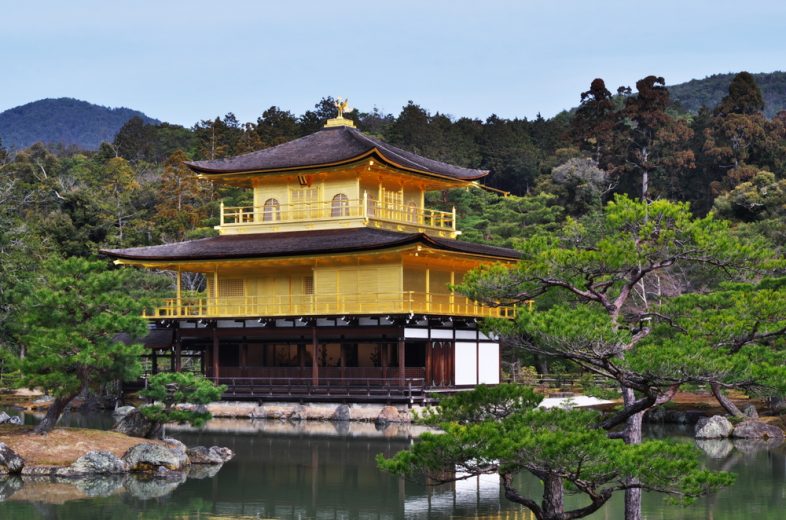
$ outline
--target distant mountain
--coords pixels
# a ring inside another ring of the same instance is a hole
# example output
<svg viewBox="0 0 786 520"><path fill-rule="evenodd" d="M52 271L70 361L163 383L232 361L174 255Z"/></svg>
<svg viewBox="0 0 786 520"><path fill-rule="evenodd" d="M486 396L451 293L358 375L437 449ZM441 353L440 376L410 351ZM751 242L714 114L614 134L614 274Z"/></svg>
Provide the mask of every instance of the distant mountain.
<svg viewBox="0 0 786 520"><path fill-rule="evenodd" d="M128 120L135 116L142 118L146 123L155 124L160 122L138 111L126 108L110 108L71 98L41 99L0 113L0 138L4 147L9 150L25 148L37 142L52 144L57 143L67 146L75 146L81 149L96 150L102 142L112 141L119 130Z"/></svg>
<svg viewBox="0 0 786 520"><path fill-rule="evenodd" d="M669 86L670 95L672 99L676 101L686 110L693 113L697 113L701 106L714 107L728 92L729 84L736 73L728 73L726 74L717 74L701 79L696 79L683 83ZM752 74L761 90L765 103L765 115L770 118L779 112L786 109L786 72L776 71L777 72Z"/></svg>

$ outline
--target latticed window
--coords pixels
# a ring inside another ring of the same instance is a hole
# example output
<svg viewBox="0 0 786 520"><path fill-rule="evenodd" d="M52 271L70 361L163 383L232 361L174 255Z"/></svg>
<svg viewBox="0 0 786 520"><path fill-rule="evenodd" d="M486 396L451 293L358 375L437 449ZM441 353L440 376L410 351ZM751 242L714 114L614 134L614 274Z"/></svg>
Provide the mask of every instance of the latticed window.
<svg viewBox="0 0 786 520"><path fill-rule="evenodd" d="M314 187L307 187L291 190L291 201L293 206L294 216L297 219L318 217L318 189L315 185Z"/></svg>
<svg viewBox="0 0 786 520"><path fill-rule="evenodd" d="M305 276L303 280L304 282L304 294L309 295L313 295L314 293L314 277L310 275L309 276Z"/></svg>
<svg viewBox="0 0 786 520"><path fill-rule="evenodd" d="M278 200L274 198L270 198L264 202L263 211L263 221L268 222L277 221L281 219L280 212L280 205Z"/></svg>
<svg viewBox="0 0 786 520"><path fill-rule="evenodd" d="M244 279L219 279L218 288L218 298L243 297L245 294L244 283ZM215 287L212 279L208 277L208 294L210 298L215 298Z"/></svg>
<svg viewBox="0 0 786 520"><path fill-rule="evenodd" d="M333 197L331 204L331 217L349 216L349 200L347 196L343 193L339 193Z"/></svg>

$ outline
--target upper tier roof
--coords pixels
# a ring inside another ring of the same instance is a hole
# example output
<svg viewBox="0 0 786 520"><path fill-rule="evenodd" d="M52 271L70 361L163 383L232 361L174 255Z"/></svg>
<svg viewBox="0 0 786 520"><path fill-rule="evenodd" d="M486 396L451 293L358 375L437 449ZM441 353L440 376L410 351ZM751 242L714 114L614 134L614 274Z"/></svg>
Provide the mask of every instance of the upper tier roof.
<svg viewBox="0 0 786 520"><path fill-rule="evenodd" d="M475 180L488 175L488 170L469 169L426 158L390 145L365 135L355 128L343 126L331 128L326 128L304 137L276 146L242 155L217 160L186 162L187 166L197 173L210 174L244 173L249 172L276 172L338 165L352 162L369 155L376 154L380 160L405 170L468 181Z"/></svg>
<svg viewBox="0 0 786 520"><path fill-rule="evenodd" d="M177 243L125 249L102 250L101 252L113 258L141 262L152 261L211 260L250 258L265 258L339 253L377 250L420 243L431 248L462 253L515 260L521 256L518 251L510 249L430 236L420 233L405 233L367 228L353 228L310 231L284 232L272 234L252 234L226 235Z"/></svg>

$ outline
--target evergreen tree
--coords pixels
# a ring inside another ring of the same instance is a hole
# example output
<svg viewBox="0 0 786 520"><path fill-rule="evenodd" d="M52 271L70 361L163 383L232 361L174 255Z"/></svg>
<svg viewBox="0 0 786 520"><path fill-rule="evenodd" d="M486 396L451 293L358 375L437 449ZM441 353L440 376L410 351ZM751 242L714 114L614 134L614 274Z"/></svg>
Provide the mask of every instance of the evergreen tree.
<svg viewBox="0 0 786 520"><path fill-rule="evenodd" d="M65 408L80 391L97 388L99 385L117 380L132 380L139 376L141 369L140 358L143 348L138 343L122 341L120 334L124 334L133 339L143 337L147 331L146 321L141 317L142 311L149 302L132 269L109 270L104 262L75 258L63 259L54 256L45 262L39 275L22 300L17 318L25 325L22 341L27 348L27 355L18 362L22 375L21 385L42 388L55 398L43 419L35 429L36 433L47 433L55 426Z"/></svg>

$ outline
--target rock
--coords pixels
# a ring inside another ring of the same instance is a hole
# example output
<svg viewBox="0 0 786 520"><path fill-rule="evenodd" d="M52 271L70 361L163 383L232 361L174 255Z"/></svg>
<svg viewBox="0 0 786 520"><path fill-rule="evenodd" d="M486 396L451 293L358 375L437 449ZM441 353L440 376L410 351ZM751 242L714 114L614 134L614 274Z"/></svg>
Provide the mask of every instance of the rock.
<svg viewBox="0 0 786 520"><path fill-rule="evenodd" d="M25 465L25 461L4 443L0 443L0 474L20 474Z"/></svg>
<svg viewBox="0 0 786 520"><path fill-rule="evenodd" d="M0 424L4 424L8 422L11 418L5 411L1 411L3 412L0 412Z"/></svg>
<svg viewBox="0 0 786 520"><path fill-rule="evenodd" d="M137 409L133 406L120 406L113 411L112 415L118 420L125 416L132 411Z"/></svg>
<svg viewBox="0 0 786 520"><path fill-rule="evenodd" d="M342 422L351 420L351 410L349 406L345 404L340 404L335 410L331 417L331 421L338 421Z"/></svg>
<svg viewBox="0 0 786 520"><path fill-rule="evenodd" d="M759 415L754 405L751 404L747 406L742 410L745 416L752 419L758 419Z"/></svg>
<svg viewBox="0 0 786 520"><path fill-rule="evenodd" d="M223 464L223 460L219 457L217 453L212 453L210 448L203 446L198 446L187 449L187 454L191 464L205 464L210 465Z"/></svg>
<svg viewBox="0 0 786 520"><path fill-rule="evenodd" d="M130 436L144 438L153 438L158 437L163 425L148 420L139 410L135 409L130 411L124 416L114 425L113 430Z"/></svg>
<svg viewBox="0 0 786 520"><path fill-rule="evenodd" d="M136 472L156 472L161 468L171 471L180 471L187 467L189 463L186 453L178 449L173 449L169 447L156 444L139 444L129 449L123 457L123 460L127 463L129 471Z"/></svg>
<svg viewBox="0 0 786 520"><path fill-rule="evenodd" d="M188 449L186 445L182 442L174 438L166 438L162 440L168 447L174 450L178 450L185 454Z"/></svg>
<svg viewBox="0 0 786 520"><path fill-rule="evenodd" d="M128 471L128 465L123 461L110 452L100 451L91 451L78 458L70 467L73 473L77 475L103 475L124 473Z"/></svg>
<svg viewBox="0 0 786 520"><path fill-rule="evenodd" d="M697 439L717 439L728 438L731 434L734 428L734 427L729 420L722 416L717 415L709 418L702 418L696 423L695 430Z"/></svg>
<svg viewBox="0 0 786 520"><path fill-rule="evenodd" d="M11 416L7 422L7 424L20 425L24 424L23 423L23 419L19 416Z"/></svg>
<svg viewBox="0 0 786 520"><path fill-rule="evenodd" d="M226 447L212 446L210 449L211 454L220 458L223 462L227 462L234 458L234 452L230 449Z"/></svg>
<svg viewBox="0 0 786 520"><path fill-rule="evenodd" d="M746 420L736 425L732 433L732 437L746 439L784 439L784 432L779 427L752 420Z"/></svg>
<svg viewBox="0 0 786 520"><path fill-rule="evenodd" d="M401 417L396 407L391 406L384 406L377 417L375 422L382 425L390 423L398 423L402 422Z"/></svg>
<svg viewBox="0 0 786 520"><path fill-rule="evenodd" d="M734 450L734 445L729 439L697 439L696 442L697 447L701 449L708 457L715 459L725 459Z"/></svg>
<svg viewBox="0 0 786 520"><path fill-rule="evenodd" d="M192 464L205 464L209 465L222 464L231 460L234 456L234 452L230 449L225 447L213 446L209 448L202 446L197 446L188 449L187 452L189 459Z"/></svg>
<svg viewBox="0 0 786 520"><path fill-rule="evenodd" d="M305 407L302 405L297 405L291 413L288 418L291 421L304 421L307 417L307 413Z"/></svg>
<svg viewBox="0 0 786 520"><path fill-rule="evenodd" d="M54 401L54 397L46 395L45 395L38 398L33 401L34 404L48 404Z"/></svg>

